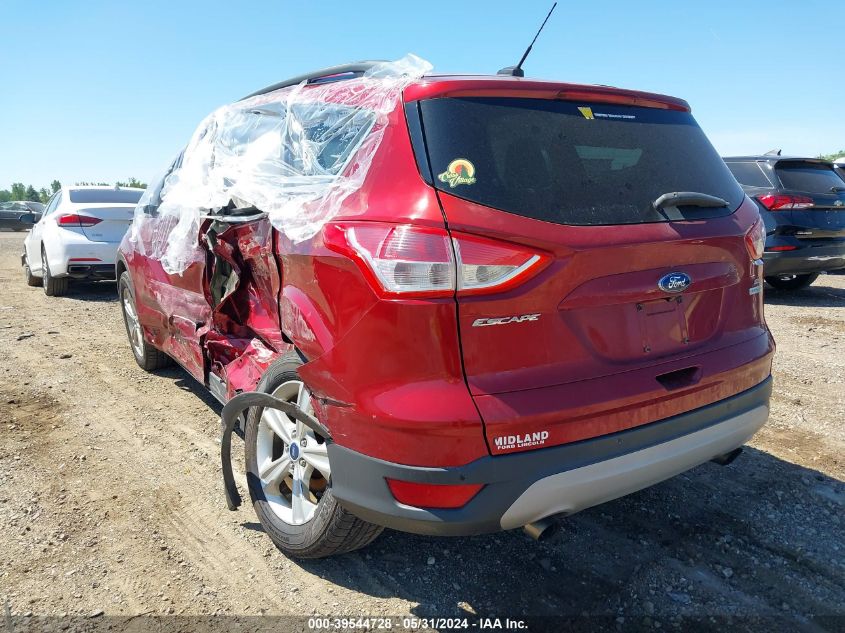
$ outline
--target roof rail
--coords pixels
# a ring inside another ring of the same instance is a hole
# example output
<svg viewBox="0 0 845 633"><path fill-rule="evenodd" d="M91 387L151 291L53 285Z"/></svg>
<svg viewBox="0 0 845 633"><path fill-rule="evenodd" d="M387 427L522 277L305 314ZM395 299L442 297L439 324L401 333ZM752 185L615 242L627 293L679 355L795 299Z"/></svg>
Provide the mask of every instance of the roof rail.
<svg viewBox="0 0 845 633"><path fill-rule="evenodd" d="M332 81L362 76L368 70L383 61L363 61L326 68L288 79L259 90L244 97L241 100L268 93L273 91L292 86L305 82L309 84ZM349 77L338 77L341 75L352 75Z"/></svg>

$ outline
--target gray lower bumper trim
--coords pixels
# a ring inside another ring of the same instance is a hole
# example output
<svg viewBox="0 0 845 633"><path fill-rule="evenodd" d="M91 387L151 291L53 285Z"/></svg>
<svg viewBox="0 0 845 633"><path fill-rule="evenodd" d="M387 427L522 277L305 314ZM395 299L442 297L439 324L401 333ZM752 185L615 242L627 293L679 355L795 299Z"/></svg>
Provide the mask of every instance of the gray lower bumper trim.
<svg viewBox="0 0 845 633"><path fill-rule="evenodd" d="M554 514L570 514L637 491L667 479L743 445L767 420L769 412L768 405L762 405L735 417L691 434L654 446L618 457L540 479L531 485L508 509L501 518L501 528L513 529Z"/></svg>

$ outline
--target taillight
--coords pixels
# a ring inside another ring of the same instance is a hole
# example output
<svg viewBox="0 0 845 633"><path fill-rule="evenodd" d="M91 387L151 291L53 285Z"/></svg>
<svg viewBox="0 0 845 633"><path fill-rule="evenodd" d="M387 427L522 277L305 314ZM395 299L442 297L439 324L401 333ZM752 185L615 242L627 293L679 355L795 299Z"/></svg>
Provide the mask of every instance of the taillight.
<svg viewBox="0 0 845 633"><path fill-rule="evenodd" d="M387 478L387 484L392 494L397 501L406 505L424 508L459 508L465 506L482 488L483 484L458 484L454 485L440 484L427 484L397 480Z"/></svg>
<svg viewBox="0 0 845 633"><path fill-rule="evenodd" d="M465 234L453 233L453 243L458 264L457 287L458 295L473 294L481 294L492 291L501 292L517 285L534 274L548 261L548 257L518 246Z"/></svg>
<svg viewBox="0 0 845 633"><path fill-rule="evenodd" d="M792 195L764 194L756 197L769 211L800 209L806 209L814 206L814 202L812 198L804 196Z"/></svg>
<svg viewBox="0 0 845 633"><path fill-rule="evenodd" d="M437 229L376 223L328 224L324 234L327 247L350 256L363 266L364 271L377 288L388 294L412 294L416 296L448 296L454 291L455 267L452 249L447 232Z"/></svg>
<svg viewBox="0 0 845 633"><path fill-rule="evenodd" d="M788 251L797 250L798 247L793 245L783 245L781 246L772 246L765 249L768 252L781 252Z"/></svg>
<svg viewBox="0 0 845 633"><path fill-rule="evenodd" d="M326 226L324 236L327 247L351 257L358 263L378 291L389 296L446 297L456 292L460 295L500 292L511 288L532 276L550 260L549 256L512 244L455 232L451 236L443 229L371 222L355 223L333 223Z"/></svg>
<svg viewBox="0 0 845 633"><path fill-rule="evenodd" d="M102 221L101 219L77 214L65 214L58 216L57 221L60 226L71 227L90 227L95 225Z"/></svg>
<svg viewBox="0 0 845 633"><path fill-rule="evenodd" d="M747 232L744 239L747 250L752 260L757 260L761 258L763 254L765 246L765 230L762 220L758 218L751 228Z"/></svg>

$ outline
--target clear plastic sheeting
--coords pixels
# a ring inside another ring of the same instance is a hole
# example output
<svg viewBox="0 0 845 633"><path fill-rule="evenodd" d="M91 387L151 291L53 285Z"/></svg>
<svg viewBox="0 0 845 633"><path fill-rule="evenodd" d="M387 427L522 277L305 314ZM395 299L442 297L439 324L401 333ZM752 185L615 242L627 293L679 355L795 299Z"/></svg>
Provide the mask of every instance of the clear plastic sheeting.
<svg viewBox="0 0 845 633"><path fill-rule="evenodd" d="M183 152L173 162L163 180L149 186L136 208L134 222L127 237L135 251L161 261L167 273L180 273L206 256L198 235L204 216L265 213L274 227L296 242L313 237L340 209L342 203L362 185L383 136L390 112L395 108L405 87L432 69L431 65L417 56L409 55L396 61L376 64L359 77L352 79L299 84L239 101L216 110L199 125Z"/></svg>

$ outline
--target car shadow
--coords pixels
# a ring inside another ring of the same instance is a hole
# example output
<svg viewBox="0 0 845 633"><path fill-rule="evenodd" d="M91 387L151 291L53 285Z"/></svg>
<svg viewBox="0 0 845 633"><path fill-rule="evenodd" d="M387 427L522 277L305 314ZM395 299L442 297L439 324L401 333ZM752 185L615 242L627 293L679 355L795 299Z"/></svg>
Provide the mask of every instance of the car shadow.
<svg viewBox="0 0 845 633"><path fill-rule="evenodd" d="M240 525L245 529L257 532L265 533L263 526L258 522L244 522Z"/></svg>
<svg viewBox="0 0 845 633"><path fill-rule="evenodd" d="M776 305L809 306L818 307L840 307L845 306L845 289L825 285L824 277L820 277L814 284L801 290L793 291L779 290L767 285L764 291L765 303Z"/></svg>
<svg viewBox="0 0 845 633"><path fill-rule="evenodd" d="M223 405L202 385L196 380L185 370L175 363L169 367L155 371L159 376L173 379L173 384L183 391L189 392L195 395L210 409L218 416L222 413Z"/></svg>
<svg viewBox="0 0 845 633"><path fill-rule="evenodd" d="M723 467L710 463L651 488L565 518L555 518L559 532L543 542L532 541L520 531L465 538L426 538L387 530L368 548L335 558L295 562L305 570L351 590L386 599L396 598L414 603L413 612L420 617L568 617L586 621L596 618L614 627L623 621L637 625L654 620L678 626L679 620L731 616L773 618L795 630L803 629L810 615L845 617L845 592L841 514L845 500L845 486L841 481L748 447L733 464ZM741 630L767 630L772 621L762 624Z"/></svg>
<svg viewBox="0 0 845 633"><path fill-rule="evenodd" d="M67 298L88 302L116 302L118 299L116 285L115 281L71 281L68 287Z"/></svg>

